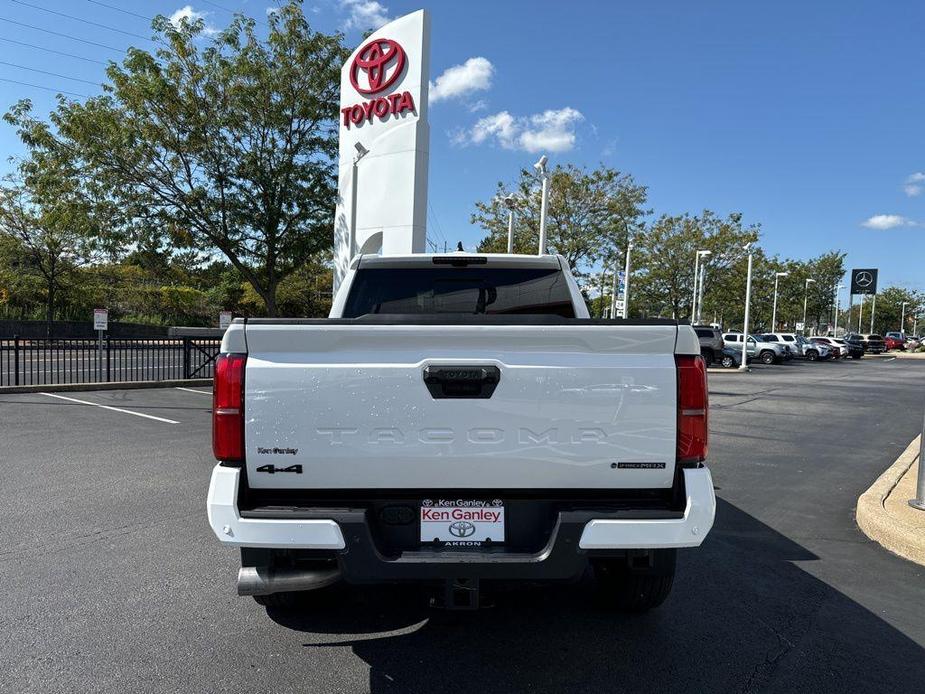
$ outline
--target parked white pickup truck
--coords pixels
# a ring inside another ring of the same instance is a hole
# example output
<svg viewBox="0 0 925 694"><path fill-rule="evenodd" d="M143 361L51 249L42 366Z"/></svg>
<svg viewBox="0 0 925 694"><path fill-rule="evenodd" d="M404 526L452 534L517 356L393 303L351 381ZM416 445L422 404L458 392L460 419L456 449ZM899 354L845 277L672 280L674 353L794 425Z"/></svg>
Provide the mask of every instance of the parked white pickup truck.
<svg viewBox="0 0 925 694"><path fill-rule="evenodd" d="M236 319L224 336L214 384L213 447L217 460L208 495L208 518L220 541L242 549L237 591L264 604L287 604L296 592L318 589L340 580L355 584L418 582L434 587L436 601L449 608L478 607L480 587L541 581L576 581L592 570L603 597L616 607L638 611L658 606L667 596L673 581L677 548L699 546L712 526L715 510L714 488L707 467L707 383L699 342L692 328L667 320L591 320L577 285L562 257L454 254L391 257L359 256L354 260L327 319Z"/></svg>

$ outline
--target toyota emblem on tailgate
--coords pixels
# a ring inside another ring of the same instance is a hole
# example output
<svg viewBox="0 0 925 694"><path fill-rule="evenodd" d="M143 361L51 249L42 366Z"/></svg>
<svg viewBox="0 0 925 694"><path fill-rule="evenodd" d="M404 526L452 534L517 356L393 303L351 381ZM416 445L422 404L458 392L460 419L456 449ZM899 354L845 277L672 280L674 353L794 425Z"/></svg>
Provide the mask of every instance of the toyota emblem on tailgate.
<svg viewBox="0 0 925 694"><path fill-rule="evenodd" d="M449 532L453 535L460 538L468 537L474 534L476 529L473 523L466 521L457 521L449 525Z"/></svg>

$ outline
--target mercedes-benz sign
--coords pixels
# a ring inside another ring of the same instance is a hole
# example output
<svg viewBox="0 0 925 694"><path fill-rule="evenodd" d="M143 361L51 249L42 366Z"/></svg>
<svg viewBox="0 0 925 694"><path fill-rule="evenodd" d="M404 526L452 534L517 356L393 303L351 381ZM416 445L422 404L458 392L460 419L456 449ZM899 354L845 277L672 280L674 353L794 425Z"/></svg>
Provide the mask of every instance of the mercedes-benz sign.
<svg viewBox="0 0 925 694"><path fill-rule="evenodd" d="M851 272L851 293L860 295L867 294L876 294L877 289L878 269L853 269Z"/></svg>

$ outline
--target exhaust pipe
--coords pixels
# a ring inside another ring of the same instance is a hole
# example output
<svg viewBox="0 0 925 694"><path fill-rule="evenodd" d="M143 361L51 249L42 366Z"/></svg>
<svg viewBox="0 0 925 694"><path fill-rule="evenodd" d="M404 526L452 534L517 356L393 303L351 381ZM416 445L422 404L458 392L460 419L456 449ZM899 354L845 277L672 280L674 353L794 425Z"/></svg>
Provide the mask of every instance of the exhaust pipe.
<svg viewBox="0 0 925 694"><path fill-rule="evenodd" d="M266 595L283 592L291 592L315 590L328 586L341 579L340 568L297 569L276 569L268 567L242 567L239 571L237 582L237 594L243 596Z"/></svg>

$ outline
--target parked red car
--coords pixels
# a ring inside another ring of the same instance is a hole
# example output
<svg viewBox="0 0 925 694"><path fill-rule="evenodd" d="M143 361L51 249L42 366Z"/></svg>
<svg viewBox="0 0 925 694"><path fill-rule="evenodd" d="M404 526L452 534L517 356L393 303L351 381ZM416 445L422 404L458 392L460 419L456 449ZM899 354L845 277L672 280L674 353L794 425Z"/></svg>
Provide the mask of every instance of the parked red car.
<svg viewBox="0 0 925 694"><path fill-rule="evenodd" d="M899 350L905 350L905 340L891 335L892 334L888 334L884 337L884 341L885 349L888 351L896 349Z"/></svg>

